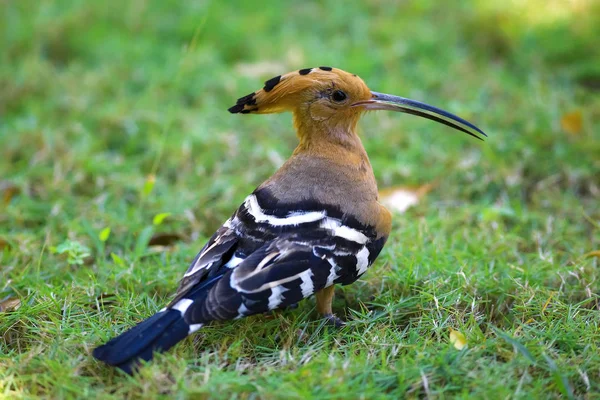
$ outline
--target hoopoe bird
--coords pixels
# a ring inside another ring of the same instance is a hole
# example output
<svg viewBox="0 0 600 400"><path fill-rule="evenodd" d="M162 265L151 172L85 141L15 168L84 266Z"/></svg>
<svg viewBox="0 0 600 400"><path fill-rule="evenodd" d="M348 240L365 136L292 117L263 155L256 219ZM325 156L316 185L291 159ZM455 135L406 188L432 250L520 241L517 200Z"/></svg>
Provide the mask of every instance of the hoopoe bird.
<svg viewBox="0 0 600 400"><path fill-rule="evenodd" d="M159 312L93 351L94 357L129 374L135 371L140 361L150 361L154 353L165 351L210 322L230 320L291 306L315 294L317 311L333 325L340 326L344 324L332 311L335 284L348 285L360 278L373 263L383 248L391 229L391 214L378 200L378 188L368 156L356 131L357 123L361 115L367 110L389 110L412 114L436 121L480 139L484 132L472 124L448 112L418 101L371 91L359 76L335 68L320 67L303 69L269 79L261 89L239 99L229 111L236 114L264 114L291 111L299 142L292 155L275 174L258 187L217 231L194 259L182 279L173 300Z"/></svg>

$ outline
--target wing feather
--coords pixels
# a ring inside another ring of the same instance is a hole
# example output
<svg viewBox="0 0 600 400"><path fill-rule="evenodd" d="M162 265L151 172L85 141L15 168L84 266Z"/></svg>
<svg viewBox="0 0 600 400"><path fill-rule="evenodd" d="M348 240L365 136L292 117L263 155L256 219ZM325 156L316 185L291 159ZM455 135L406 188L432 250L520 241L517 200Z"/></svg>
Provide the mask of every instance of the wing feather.
<svg viewBox="0 0 600 400"><path fill-rule="evenodd" d="M300 243L290 238L282 238L265 245L256 251L242 262L235 269L227 271L223 276L210 290L202 302L195 301L186 314L186 318L197 323L218 319L227 319L264 312L276 308L284 308L311 295L325 286L332 267L327 260L314 254L312 244Z"/></svg>
<svg viewBox="0 0 600 400"><path fill-rule="evenodd" d="M347 284L355 281L367 270L381 249L385 240L376 239L371 227L365 226L327 206L320 207L316 204L303 205L299 202L297 210L290 207L283 213L278 205L262 196L259 203L258 195L253 193L215 234L198 254L184 276L176 296L169 307L182 299L191 299L192 303L185 313L186 322L196 324L245 316L288 306L310 296L319 290L337 283Z"/></svg>

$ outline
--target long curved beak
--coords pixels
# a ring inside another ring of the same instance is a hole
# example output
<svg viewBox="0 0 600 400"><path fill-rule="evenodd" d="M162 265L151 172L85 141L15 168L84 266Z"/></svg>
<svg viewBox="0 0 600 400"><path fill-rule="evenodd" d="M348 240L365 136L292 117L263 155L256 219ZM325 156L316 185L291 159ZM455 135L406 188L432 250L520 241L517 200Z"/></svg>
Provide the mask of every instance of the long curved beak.
<svg viewBox="0 0 600 400"><path fill-rule="evenodd" d="M369 110L388 110L402 112L426 118L443 124L466 133L480 140L484 139L479 135L487 136L484 132L469 122L457 116L436 107L414 100L392 95L375 92L371 92L372 98L369 100L358 102L352 105L354 107L360 106Z"/></svg>

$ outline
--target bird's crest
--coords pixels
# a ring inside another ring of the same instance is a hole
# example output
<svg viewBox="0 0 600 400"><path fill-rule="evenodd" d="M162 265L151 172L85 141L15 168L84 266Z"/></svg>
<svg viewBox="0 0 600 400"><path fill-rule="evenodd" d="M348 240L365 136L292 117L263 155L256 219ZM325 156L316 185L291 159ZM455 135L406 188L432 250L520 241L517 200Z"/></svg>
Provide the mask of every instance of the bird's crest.
<svg viewBox="0 0 600 400"><path fill-rule="evenodd" d="M305 97L305 93L318 92L330 86L333 91L336 86L353 87L368 97L368 89L362 80L357 76L336 68L322 66L313 68L300 69L283 75L278 75L264 82L264 87L238 99L235 105L227 109L232 113L240 113L244 114L251 113L274 113L292 110L303 100L309 100L310 95ZM306 90L312 88L316 90Z"/></svg>

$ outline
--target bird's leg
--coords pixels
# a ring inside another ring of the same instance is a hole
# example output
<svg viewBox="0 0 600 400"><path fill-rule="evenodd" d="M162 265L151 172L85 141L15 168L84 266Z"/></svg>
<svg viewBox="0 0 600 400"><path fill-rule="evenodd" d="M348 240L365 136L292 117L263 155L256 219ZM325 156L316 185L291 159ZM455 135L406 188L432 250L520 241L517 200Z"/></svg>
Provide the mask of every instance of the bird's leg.
<svg viewBox="0 0 600 400"><path fill-rule="evenodd" d="M333 314L332 307L332 303L334 295L334 285L329 286L316 292L317 311L324 316L328 323L336 327L341 327L346 324L339 318Z"/></svg>

